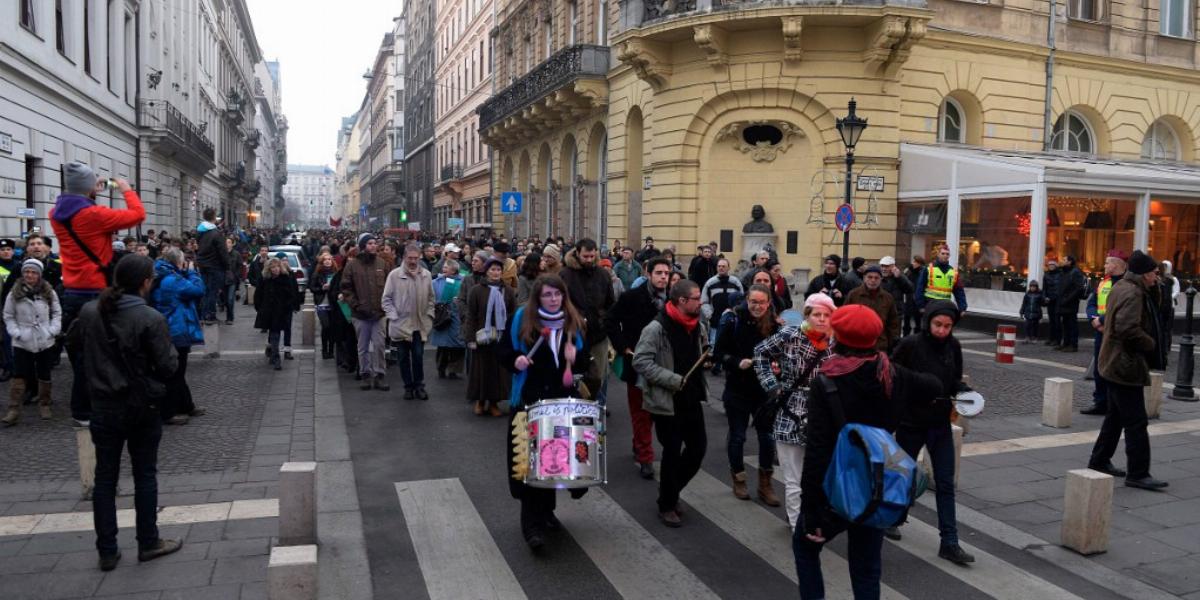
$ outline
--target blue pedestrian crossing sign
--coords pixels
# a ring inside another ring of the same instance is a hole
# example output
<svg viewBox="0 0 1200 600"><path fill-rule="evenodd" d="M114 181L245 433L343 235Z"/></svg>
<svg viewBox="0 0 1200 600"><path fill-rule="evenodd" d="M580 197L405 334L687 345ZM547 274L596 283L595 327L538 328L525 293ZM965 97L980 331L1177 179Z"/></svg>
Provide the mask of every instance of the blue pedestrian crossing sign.
<svg viewBox="0 0 1200 600"><path fill-rule="evenodd" d="M501 197L501 213L522 213L523 198L521 192L512 191L507 192L502 192Z"/></svg>

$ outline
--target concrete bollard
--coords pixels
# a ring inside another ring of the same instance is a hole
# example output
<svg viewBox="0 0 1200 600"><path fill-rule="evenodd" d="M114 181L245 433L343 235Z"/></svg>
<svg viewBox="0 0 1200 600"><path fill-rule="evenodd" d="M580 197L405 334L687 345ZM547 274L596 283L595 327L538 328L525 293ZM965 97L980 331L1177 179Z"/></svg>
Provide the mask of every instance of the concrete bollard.
<svg viewBox="0 0 1200 600"><path fill-rule="evenodd" d="M254 302L254 298L256 287L252 285L247 284L247 289L246 291L247 303L253 306Z"/></svg>
<svg viewBox="0 0 1200 600"><path fill-rule="evenodd" d="M1161 415L1161 408L1163 400L1163 387L1164 373L1155 371L1151 371L1150 376L1151 381L1150 385L1144 387L1144 399L1146 412L1149 419L1158 419Z"/></svg>
<svg viewBox="0 0 1200 600"><path fill-rule="evenodd" d="M277 546L272 548L268 565L268 591L267 596L269 600L315 600L318 596L318 550L316 545L301 545L299 546Z"/></svg>
<svg viewBox="0 0 1200 600"><path fill-rule="evenodd" d="M205 358L219 358L220 354L220 328L216 323L203 327L205 354Z"/></svg>
<svg viewBox="0 0 1200 600"><path fill-rule="evenodd" d="M96 460L95 448L88 427L76 427L75 431L77 446L77 454L79 463L82 499L91 500L94 487Z"/></svg>
<svg viewBox="0 0 1200 600"><path fill-rule="evenodd" d="M280 467L279 492L279 515L278 519L280 544L287 545L311 544L316 542L316 472L317 466L315 462L287 462Z"/></svg>
<svg viewBox="0 0 1200 600"><path fill-rule="evenodd" d="M1089 469L1076 469L1067 472L1061 535L1062 545L1085 555L1100 553L1106 551L1109 538L1114 483L1112 476Z"/></svg>
<svg viewBox="0 0 1200 600"><path fill-rule="evenodd" d="M316 313L314 308L306 307L301 310L302 338L302 345L307 346L315 346L316 318Z"/></svg>
<svg viewBox="0 0 1200 600"><path fill-rule="evenodd" d="M1070 427L1072 417L1073 381L1065 378L1053 377L1045 379L1042 418L1042 424L1049 427L1062 428Z"/></svg>

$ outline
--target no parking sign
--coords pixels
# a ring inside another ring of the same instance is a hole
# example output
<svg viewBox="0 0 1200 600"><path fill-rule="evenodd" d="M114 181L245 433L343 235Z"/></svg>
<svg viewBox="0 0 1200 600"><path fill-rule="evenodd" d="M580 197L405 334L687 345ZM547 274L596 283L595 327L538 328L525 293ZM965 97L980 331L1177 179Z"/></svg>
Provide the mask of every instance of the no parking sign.
<svg viewBox="0 0 1200 600"><path fill-rule="evenodd" d="M846 232L851 228L855 220L855 214L853 208L850 204L842 204L837 210L835 214L835 224L839 231Z"/></svg>

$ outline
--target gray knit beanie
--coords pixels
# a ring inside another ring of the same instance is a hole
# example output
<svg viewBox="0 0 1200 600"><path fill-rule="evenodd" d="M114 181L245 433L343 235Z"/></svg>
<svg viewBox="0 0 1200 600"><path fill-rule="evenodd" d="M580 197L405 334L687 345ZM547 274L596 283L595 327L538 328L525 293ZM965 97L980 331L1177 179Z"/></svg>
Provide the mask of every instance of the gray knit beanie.
<svg viewBox="0 0 1200 600"><path fill-rule="evenodd" d="M96 184L97 178L93 170L87 165L78 161L73 161L66 164L64 168L65 184L67 193L88 196L93 192Z"/></svg>

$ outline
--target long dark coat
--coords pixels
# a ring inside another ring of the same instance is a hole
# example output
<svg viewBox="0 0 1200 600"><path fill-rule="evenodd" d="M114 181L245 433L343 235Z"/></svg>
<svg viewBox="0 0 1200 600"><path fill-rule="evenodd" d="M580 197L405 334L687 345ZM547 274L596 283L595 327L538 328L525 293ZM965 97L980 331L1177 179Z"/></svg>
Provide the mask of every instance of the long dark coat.
<svg viewBox="0 0 1200 600"><path fill-rule="evenodd" d="M292 313L300 309L302 296L297 283L289 272L282 275L262 279L259 286L256 290L254 304L257 314L254 327L258 329L275 330L284 330L290 326Z"/></svg>
<svg viewBox="0 0 1200 600"><path fill-rule="evenodd" d="M510 393L510 372L501 365L497 351L497 344L477 346L472 352L467 394L467 399L474 402L483 401L499 402L508 400ZM487 305L491 287L485 283L473 285L467 297L467 305L463 315L462 330L464 339L471 343L476 341L476 332L485 326ZM511 317L517 308L514 291L503 283L500 287L504 295L507 314ZM504 326L504 323L494 323L495 326Z"/></svg>

